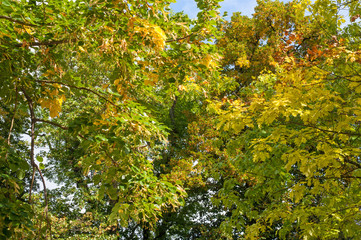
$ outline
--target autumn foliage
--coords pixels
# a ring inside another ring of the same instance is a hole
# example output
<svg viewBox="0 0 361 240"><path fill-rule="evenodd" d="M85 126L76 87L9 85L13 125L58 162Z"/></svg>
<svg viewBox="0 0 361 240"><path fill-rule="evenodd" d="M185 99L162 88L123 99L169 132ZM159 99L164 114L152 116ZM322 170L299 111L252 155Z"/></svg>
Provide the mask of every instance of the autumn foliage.
<svg viewBox="0 0 361 240"><path fill-rule="evenodd" d="M359 1L299 0L286 2L260 0L251 18L235 12L229 22L218 13L219 1L196 0L200 12L195 20L186 15L170 11L168 1L56 1L2 0L0 7L0 239L174 239L341 239L357 239L361 237L361 158L361 78L360 22L361 6ZM50 180L58 187L48 190Z"/></svg>

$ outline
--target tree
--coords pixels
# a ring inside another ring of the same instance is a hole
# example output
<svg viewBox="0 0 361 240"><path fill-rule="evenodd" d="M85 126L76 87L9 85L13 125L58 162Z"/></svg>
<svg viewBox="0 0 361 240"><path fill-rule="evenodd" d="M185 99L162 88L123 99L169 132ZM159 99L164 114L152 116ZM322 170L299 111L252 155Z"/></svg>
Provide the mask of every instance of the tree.
<svg viewBox="0 0 361 240"><path fill-rule="evenodd" d="M360 199L359 184L359 114L358 71L359 67L357 55L358 48L353 42L359 42L355 29L359 29L359 23L355 23L360 10L358 2L316 1L312 4L304 1L290 3L295 11L290 15L304 20L302 26L298 26L296 21L274 36L279 38L275 47L270 53L275 62L273 70L262 73L242 89L243 97L230 94L222 100L214 101L212 108L219 116L215 121L228 143L224 155L228 156L236 171L242 178L232 178L226 182L218 195L218 201L232 210L232 215L222 226L230 233L234 228L244 230L243 234L250 239L258 239L272 233L273 237L288 239L345 239L358 238L360 233L359 218ZM350 8L351 24L342 30L343 16L338 14L341 8ZM241 186L248 182L248 187L241 196L236 186ZM318 29L318 33L309 40L313 29ZM271 23L278 23L277 19L271 19ZM265 14L256 12L255 17ZM305 16L306 8L311 13Z"/></svg>
<svg viewBox="0 0 361 240"><path fill-rule="evenodd" d="M78 201L71 209L79 211L83 208L93 213L88 221L94 221L91 227L98 226L100 219L94 219L97 211L105 216L110 214L110 221L119 222L125 226L130 219L150 230L164 209L174 209L182 203L185 192L180 181L156 170L153 163L166 153L174 131L172 120L164 113L163 108L171 109L189 77L207 78L215 47L203 42L215 37L217 33L215 26L218 16L216 11L217 1L199 1L199 6L203 10L195 22L180 14L170 15L167 2L149 1L96 1L52 1L48 2L26 1L2 1L0 16L1 20L1 75L0 99L7 104L1 110L2 129L8 129L2 139L1 184L2 197L1 237L31 238L35 235L47 238L55 234L63 237L80 233L73 227L70 232L61 233L50 227L52 222L61 227L64 222L60 217L75 218L54 199L57 193L48 194L44 174L59 183L64 183L66 187L75 182L77 186L71 200ZM43 201L34 194L37 175L43 184ZM18 138L26 134L30 137L30 149L24 153L19 152L24 142ZM48 146L48 153L36 154L36 146ZM34 209L35 201L42 203L44 208ZM48 159L45 170L42 155L46 155ZM24 174L30 182L22 181ZM80 232L89 231L84 228Z"/></svg>

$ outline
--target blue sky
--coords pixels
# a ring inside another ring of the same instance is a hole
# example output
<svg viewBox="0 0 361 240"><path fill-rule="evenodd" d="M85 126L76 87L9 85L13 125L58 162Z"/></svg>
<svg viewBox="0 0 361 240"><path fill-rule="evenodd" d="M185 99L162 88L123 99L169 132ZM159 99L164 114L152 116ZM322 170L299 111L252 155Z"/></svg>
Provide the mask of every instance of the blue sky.
<svg viewBox="0 0 361 240"><path fill-rule="evenodd" d="M224 1L220 3L221 7L220 11L222 16L225 11L229 12L228 13L228 19L231 17L233 12L242 12L243 16L244 15L252 16L250 15L254 13L254 8L257 4L257 0L224 0ZM177 2L172 4L171 3L171 8L176 12L184 11L191 18L195 18L197 14L198 11L196 3L194 0L177 0Z"/></svg>

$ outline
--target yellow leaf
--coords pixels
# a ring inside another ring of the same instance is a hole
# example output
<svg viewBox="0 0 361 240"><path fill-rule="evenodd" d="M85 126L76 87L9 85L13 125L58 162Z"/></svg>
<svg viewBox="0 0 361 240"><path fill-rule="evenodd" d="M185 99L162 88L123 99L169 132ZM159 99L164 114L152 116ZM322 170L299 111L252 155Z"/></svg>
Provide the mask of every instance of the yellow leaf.
<svg viewBox="0 0 361 240"><path fill-rule="evenodd" d="M47 70L44 74L43 72L43 76L49 77L48 76L56 74L53 72L55 71L53 71L49 69L50 70Z"/></svg>
<svg viewBox="0 0 361 240"><path fill-rule="evenodd" d="M80 51L83 52L87 52L83 47L79 46L78 46Z"/></svg>
<svg viewBox="0 0 361 240"><path fill-rule="evenodd" d="M297 203L303 198L306 188L304 185L297 184L299 185L294 186L292 191L290 195L294 198L295 203Z"/></svg>
<svg viewBox="0 0 361 240"><path fill-rule="evenodd" d="M104 26L104 28L111 32L115 31L114 30L114 29L108 26Z"/></svg>
<svg viewBox="0 0 361 240"><path fill-rule="evenodd" d="M145 85L149 85L153 86L154 84L155 83L147 79L145 79L144 82Z"/></svg>
<svg viewBox="0 0 361 240"><path fill-rule="evenodd" d="M32 35L33 32L32 31L30 27L26 26L24 27L26 32L31 35Z"/></svg>
<svg viewBox="0 0 361 240"><path fill-rule="evenodd" d="M143 27L138 26L134 28L135 32L139 33L145 38L151 41L155 46L156 50L163 50L165 45L166 35L165 33L160 27L149 23L144 20L138 20L138 21L142 26Z"/></svg>
<svg viewBox="0 0 361 240"><path fill-rule="evenodd" d="M358 82L351 82L349 85L349 87L355 91L357 93L361 93L361 84Z"/></svg>
<svg viewBox="0 0 361 240"><path fill-rule="evenodd" d="M215 67L217 66L217 63L214 61L213 57L209 54L207 54L203 60L203 64L208 68Z"/></svg>
<svg viewBox="0 0 361 240"><path fill-rule="evenodd" d="M57 117L61 111L61 105L59 101L57 100L59 99L55 99L55 101L51 101L50 104L49 108L50 112L50 117L53 118Z"/></svg>
<svg viewBox="0 0 361 240"><path fill-rule="evenodd" d="M61 95L61 97L55 94L59 92L57 90L53 90L55 91L50 92L50 96L54 96L57 98L48 99L40 98L38 101L40 104L42 108L48 108L50 112L50 117L53 118L57 117L61 111L61 108L62 104L66 99L65 95Z"/></svg>
<svg viewBox="0 0 361 240"><path fill-rule="evenodd" d="M117 79L114 81L114 85L116 85L117 86L121 80L122 79Z"/></svg>
<svg viewBox="0 0 361 240"><path fill-rule="evenodd" d="M162 40L164 41L166 40L166 36L163 30L158 26L154 26L154 29L155 31Z"/></svg>
<svg viewBox="0 0 361 240"><path fill-rule="evenodd" d="M178 87L179 91L186 91L186 87L183 85L179 85Z"/></svg>
<svg viewBox="0 0 361 240"><path fill-rule="evenodd" d="M243 67L248 68L250 65L250 61L246 58L248 57L244 56L239 58L238 57L236 64L237 65L241 67Z"/></svg>

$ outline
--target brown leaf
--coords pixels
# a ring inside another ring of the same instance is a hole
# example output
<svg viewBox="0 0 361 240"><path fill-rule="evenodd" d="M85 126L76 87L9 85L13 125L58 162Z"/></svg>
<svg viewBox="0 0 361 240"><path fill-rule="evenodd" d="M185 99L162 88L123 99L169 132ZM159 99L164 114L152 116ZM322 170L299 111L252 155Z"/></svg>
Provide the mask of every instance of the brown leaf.
<svg viewBox="0 0 361 240"><path fill-rule="evenodd" d="M358 14L353 16L352 16L350 20L351 22L355 22L356 19L360 17L360 15Z"/></svg>

